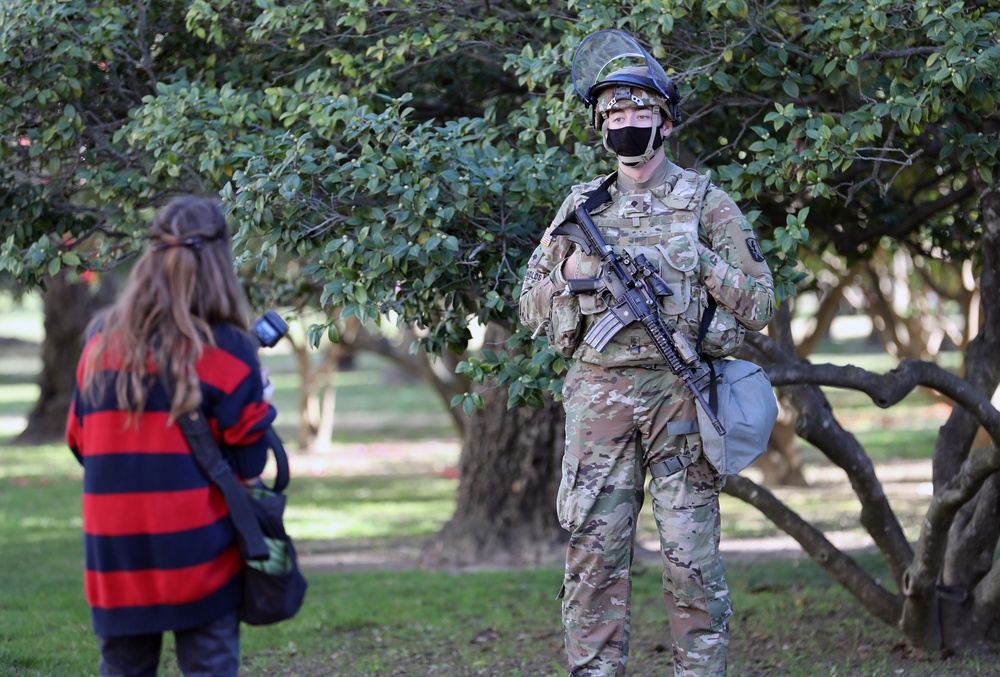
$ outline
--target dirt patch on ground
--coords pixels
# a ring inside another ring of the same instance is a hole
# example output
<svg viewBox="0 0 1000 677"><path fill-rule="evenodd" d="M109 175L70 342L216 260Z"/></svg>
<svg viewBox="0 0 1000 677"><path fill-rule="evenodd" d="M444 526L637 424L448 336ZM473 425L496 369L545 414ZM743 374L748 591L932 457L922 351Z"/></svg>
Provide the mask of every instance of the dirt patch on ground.
<svg viewBox="0 0 1000 677"><path fill-rule="evenodd" d="M457 467L460 445L457 440L428 440L408 444L388 443L343 445L324 453L301 454L289 453L293 475L332 476L378 474L390 467L406 467L409 473L457 477ZM325 541L309 541L302 544L301 563L304 568L312 570L374 571L421 568L421 551L430 537L340 539ZM899 461L878 466L876 472L893 504L904 502L926 503L931 473L930 461ZM721 548L726 561L755 561L781 559L800 559L808 557L796 541L787 535L778 534L756 538L723 537ZM808 469L809 487L776 488L777 493L807 493L815 497L821 495L831 502L854 495L843 471L830 467L817 467ZM825 535L836 548L850 552L869 550L875 546L872 539L859 528L827 529ZM659 565L660 556L655 538L639 537L635 560L649 566ZM506 562L478 562L476 570L509 568ZM558 553L542 565L562 566L562 557Z"/></svg>
<svg viewBox="0 0 1000 677"><path fill-rule="evenodd" d="M421 552L431 538L407 537L403 538L310 540L300 545L299 559L302 569L316 571L385 571L427 568L421 561ZM721 550L727 562L750 562L780 559L795 560L809 557L793 538L785 536L756 539L723 539ZM830 541L844 552L860 552L872 549L871 540L852 533L832 534ZM637 542L635 561L647 566L659 566L661 562L655 541ZM497 570L511 568L508 560L498 560L494 562L484 561L470 567L461 567L457 570ZM542 566L563 566L562 556L554 555L549 561L537 563Z"/></svg>

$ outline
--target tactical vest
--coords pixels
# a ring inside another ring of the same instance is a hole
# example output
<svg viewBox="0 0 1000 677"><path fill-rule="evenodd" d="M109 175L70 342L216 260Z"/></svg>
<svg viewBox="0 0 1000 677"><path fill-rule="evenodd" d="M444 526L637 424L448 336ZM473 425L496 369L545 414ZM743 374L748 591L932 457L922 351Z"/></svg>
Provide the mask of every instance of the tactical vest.
<svg viewBox="0 0 1000 677"><path fill-rule="evenodd" d="M681 334L693 348L697 341L702 314L708 306L708 293L701 284L699 273L700 263L696 244L700 237L704 244L710 241L700 219L704 197L710 186L710 176L684 169L662 185L650 189L621 193L612 189L612 202L593 211L592 218L609 244L627 251L634 257L642 253L655 267L674 294L659 298L660 316L669 330ZM607 368L626 366L655 366L665 364L643 328L638 322L621 330L600 353L580 340L578 346L565 346L565 353L577 359ZM701 352L714 357L730 355L742 345L746 331L730 313L718 307L702 341ZM573 334L578 339L583 336L606 310L605 301L598 295L579 295L579 324ZM595 277L598 273L598 260L591 257L581 257L573 278ZM582 204L585 190L594 188L592 184L573 187Z"/></svg>

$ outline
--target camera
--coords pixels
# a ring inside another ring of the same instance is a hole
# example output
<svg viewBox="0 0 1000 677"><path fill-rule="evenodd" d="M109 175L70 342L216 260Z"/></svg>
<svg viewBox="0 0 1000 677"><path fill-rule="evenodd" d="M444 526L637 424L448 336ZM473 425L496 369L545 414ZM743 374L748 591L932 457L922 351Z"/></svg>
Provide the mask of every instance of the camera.
<svg viewBox="0 0 1000 677"><path fill-rule="evenodd" d="M254 333L263 347L273 347L287 332L288 326L274 310L268 310L259 318L254 323L252 327Z"/></svg>

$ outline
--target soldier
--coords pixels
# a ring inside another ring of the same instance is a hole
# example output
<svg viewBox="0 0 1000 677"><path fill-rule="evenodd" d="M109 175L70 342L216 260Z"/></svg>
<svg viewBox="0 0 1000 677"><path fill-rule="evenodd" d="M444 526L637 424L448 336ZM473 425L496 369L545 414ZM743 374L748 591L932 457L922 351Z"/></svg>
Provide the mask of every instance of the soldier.
<svg viewBox="0 0 1000 677"><path fill-rule="evenodd" d="M731 602L720 552L719 495L725 480L703 456L693 396L669 369L639 322L625 327L599 352L580 339L608 310L601 293L566 294L567 279L598 277L598 259L552 231L583 203L608 243L635 256L644 254L673 293L659 300L659 313L667 327L702 354L715 358L735 353L748 330L762 330L773 315L773 280L752 228L733 200L704 175L677 167L665 155L663 144L680 118L677 90L659 65L628 34L608 30L592 34L578 47L573 66L574 87L588 106L606 148L617 156L617 173L574 186L530 259L520 300L520 321L532 331L545 331L556 350L574 360L565 378L566 445L557 508L561 525L571 532L561 595L566 647L571 675L624 675L629 647L631 575L636 522L643 501L646 478L659 534L663 565L663 586L670 619L675 675L725 675Z"/></svg>

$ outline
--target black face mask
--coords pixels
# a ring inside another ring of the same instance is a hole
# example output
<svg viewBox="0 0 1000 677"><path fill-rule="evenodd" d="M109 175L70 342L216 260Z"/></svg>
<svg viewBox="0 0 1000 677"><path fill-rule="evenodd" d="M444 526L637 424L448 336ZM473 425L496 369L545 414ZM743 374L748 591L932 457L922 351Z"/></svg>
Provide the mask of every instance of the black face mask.
<svg viewBox="0 0 1000 677"><path fill-rule="evenodd" d="M646 152L650 137L651 128L645 127L626 126L621 128L608 130L607 139L607 144L617 156L632 157L637 157L642 155ZM656 128L652 148L653 152L663 145L663 139L660 129Z"/></svg>

